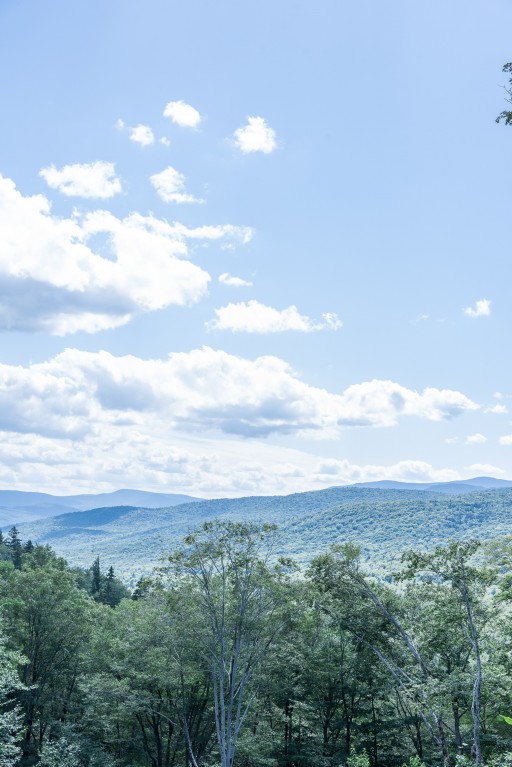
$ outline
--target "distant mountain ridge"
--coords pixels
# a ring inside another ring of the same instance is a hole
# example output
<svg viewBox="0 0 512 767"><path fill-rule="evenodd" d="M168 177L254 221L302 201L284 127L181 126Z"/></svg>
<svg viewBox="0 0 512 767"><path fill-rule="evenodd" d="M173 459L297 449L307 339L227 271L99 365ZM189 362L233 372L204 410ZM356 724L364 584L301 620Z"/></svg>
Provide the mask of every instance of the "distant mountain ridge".
<svg viewBox="0 0 512 767"><path fill-rule="evenodd" d="M156 509L119 506L72 512L20 526L21 538L48 544L73 564L88 567L98 554L105 566L113 565L118 573L131 585L178 545L186 534L208 520L218 518L235 521L274 522L280 529L279 551L306 563L316 554L327 549L331 544L352 541L362 546L365 559L379 567L390 567L407 548L429 548L454 539L478 538L484 540L512 534L512 486L480 487L478 491L467 491L462 483L458 494L423 489L346 486L281 496L255 496L231 499L203 500Z"/></svg>
<svg viewBox="0 0 512 767"><path fill-rule="evenodd" d="M118 506L131 506L143 508L155 508L172 507L181 504L206 500L192 496L181 494L159 493L129 489L122 489L108 493L59 496L45 493L8 490L0 490L0 529L13 524L32 522L39 519L49 518L63 514L97 508L104 508ZM416 483L385 480L347 485L342 487L424 491L457 494L473 492L480 492L484 489L501 489L512 487L512 481L486 477L477 477L472 479L438 483Z"/></svg>
<svg viewBox="0 0 512 767"><path fill-rule="evenodd" d="M477 477L472 479L433 483L417 483L386 480L362 483L356 483L349 486L354 487L384 489L401 489L458 494L472 492L480 492L484 489L503 489L512 487L512 480L506 480L489 477Z"/></svg>
<svg viewBox="0 0 512 767"><path fill-rule="evenodd" d="M45 493L7 490L0 490L0 529L10 525L29 522L66 513L70 513L100 507L123 506L131 506L151 508L158 508L192 502L199 500L191 496L180 494L158 493L146 491L127 489L121 489L110 493L58 496Z"/></svg>

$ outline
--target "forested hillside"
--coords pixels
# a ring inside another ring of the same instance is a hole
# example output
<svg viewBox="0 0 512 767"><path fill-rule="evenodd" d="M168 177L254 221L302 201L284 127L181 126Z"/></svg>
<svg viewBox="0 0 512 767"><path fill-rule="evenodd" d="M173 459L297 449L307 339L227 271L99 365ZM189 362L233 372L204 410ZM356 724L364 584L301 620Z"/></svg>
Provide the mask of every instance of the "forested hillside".
<svg viewBox="0 0 512 767"><path fill-rule="evenodd" d="M130 594L109 567L101 568L98 558L85 570L71 568L48 547L21 541L14 529L0 544L0 765L52 767L299 767L385 767L484 764L488 767L508 767L512 762L512 676L510 632L512 542L508 539L483 548L477 542L452 543L428 553L407 552L391 583L364 575L357 546L347 545L319 553L304 570L288 558L276 558L279 532L271 526L217 521L208 522L167 553L165 563Z"/></svg>
<svg viewBox="0 0 512 767"><path fill-rule="evenodd" d="M509 534L512 528L512 489L482 491L459 495L412 490L342 487L285 496L268 496L202 501L162 509L143 509L131 507L106 508L67 514L20 527L23 537L49 544L74 565L87 566L97 556L113 564L119 574L132 586L141 575L147 573L165 552L175 547L182 537L205 521L215 518L244 522L270 522L278 524L280 529L279 552L290 555L305 563L332 544L356 540L363 549L363 559L380 571L391 566L403 551L411 547L431 548L450 539L478 538L484 540Z"/></svg>

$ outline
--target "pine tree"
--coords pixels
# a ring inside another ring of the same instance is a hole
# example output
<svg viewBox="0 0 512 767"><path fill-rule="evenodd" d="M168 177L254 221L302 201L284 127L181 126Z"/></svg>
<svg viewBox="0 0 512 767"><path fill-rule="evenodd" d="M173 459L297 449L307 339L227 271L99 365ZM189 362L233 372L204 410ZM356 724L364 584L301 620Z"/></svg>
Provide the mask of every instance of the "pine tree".
<svg viewBox="0 0 512 767"><path fill-rule="evenodd" d="M102 577L100 567L99 555L94 561L91 570L92 577L91 588L91 595L95 597L100 593L102 585Z"/></svg>
<svg viewBox="0 0 512 767"><path fill-rule="evenodd" d="M110 606L114 607L116 603L115 586L115 578L113 566L111 565L108 570L106 576L104 580L102 592L100 598L101 602Z"/></svg>
<svg viewBox="0 0 512 767"><path fill-rule="evenodd" d="M9 531L7 540L6 544L9 548L11 552L11 558L15 568L16 569L20 570L22 565L22 546L21 542L17 528L14 525Z"/></svg>

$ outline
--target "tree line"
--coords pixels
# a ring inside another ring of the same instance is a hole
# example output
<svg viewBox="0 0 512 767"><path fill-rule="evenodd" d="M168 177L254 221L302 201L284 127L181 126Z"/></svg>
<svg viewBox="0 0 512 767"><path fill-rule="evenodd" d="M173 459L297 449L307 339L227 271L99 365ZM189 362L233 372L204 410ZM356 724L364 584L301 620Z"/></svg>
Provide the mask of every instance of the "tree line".
<svg viewBox="0 0 512 767"><path fill-rule="evenodd" d="M360 550L353 544L332 547L301 571L293 560L276 556L276 530L274 526L213 521L186 537L151 576L140 581L130 594L110 568L103 572L98 558L87 571L71 567L47 546L21 542L15 527L0 542L0 767L212 767L355 767L512 766L512 673L510 604L512 581L509 571L512 543L507 539L484 548L476 541L452 542L429 553L410 551L403 556L400 571L385 579L370 576L362 567Z"/></svg>

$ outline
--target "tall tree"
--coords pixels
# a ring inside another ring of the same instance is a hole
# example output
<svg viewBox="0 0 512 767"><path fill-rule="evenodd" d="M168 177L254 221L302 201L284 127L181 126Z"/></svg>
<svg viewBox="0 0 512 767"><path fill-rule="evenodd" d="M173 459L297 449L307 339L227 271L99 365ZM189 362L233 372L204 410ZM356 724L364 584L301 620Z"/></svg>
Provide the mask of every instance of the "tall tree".
<svg viewBox="0 0 512 767"><path fill-rule="evenodd" d="M76 704L77 682L84 665L83 651L94 623L93 612L100 609L84 592L77 589L74 575L66 570L60 559L52 558L42 567L31 566L19 571L0 562L0 608L4 621L5 631L11 643L20 650L27 661L19 673L26 689L18 695L23 711L24 725L23 758L20 764L32 765L48 737L53 737L53 730L73 718L72 708ZM42 552L37 546L32 557Z"/></svg>
<svg viewBox="0 0 512 767"><path fill-rule="evenodd" d="M420 576L425 580L439 584L445 583L450 586L463 611L465 619L461 629L474 658L475 664L474 680L471 704L471 713L473 720L473 738L472 753L476 767L480 766L482 760L481 745L481 700L483 671L477 618L478 614L478 603L482 600L485 581L483 573L471 564L471 560L481 544L476 541L454 542L445 547L437 547L434 552L428 554L413 552L409 552L402 558L406 566L403 577L412 578Z"/></svg>
<svg viewBox="0 0 512 767"><path fill-rule="evenodd" d="M175 576L175 583L189 584L200 600L205 631L203 651L212 681L215 725L221 765L225 767L233 767L238 740L255 693L250 687L254 681L255 673L267 654L281 627L279 617L280 597L278 571L271 568L269 561L273 552L275 527L217 521L205 523L199 531L185 538L185 548L171 555L169 571ZM198 761L190 748L190 757L195 767ZM189 742L187 722L183 719L185 736Z"/></svg>
<svg viewBox="0 0 512 767"><path fill-rule="evenodd" d="M24 662L20 654L6 648L6 638L0 633L0 767L14 767L21 753L20 743L22 736L22 721L21 710L14 697L17 692L24 689L16 668Z"/></svg>
<svg viewBox="0 0 512 767"><path fill-rule="evenodd" d="M100 567L100 561L99 556L94 560L91 569L91 592L92 596L96 597L100 593L102 586L103 580Z"/></svg>
<svg viewBox="0 0 512 767"><path fill-rule="evenodd" d="M349 630L357 640L373 652L393 679L397 687L419 713L425 726L439 749L443 763L447 764L450 759L443 711L436 696L436 683L432 676L427 657L423 654L414 635L414 627L408 626L402 614L400 601L392 590L366 576L359 567L360 550L352 544L332 547L331 553L317 557L313 562L309 571L309 576L324 595L323 608Z"/></svg>
<svg viewBox="0 0 512 767"><path fill-rule="evenodd" d="M9 531L7 541L7 546L9 547L13 564L16 569L21 569L22 563L22 546L18 530L14 525Z"/></svg>

